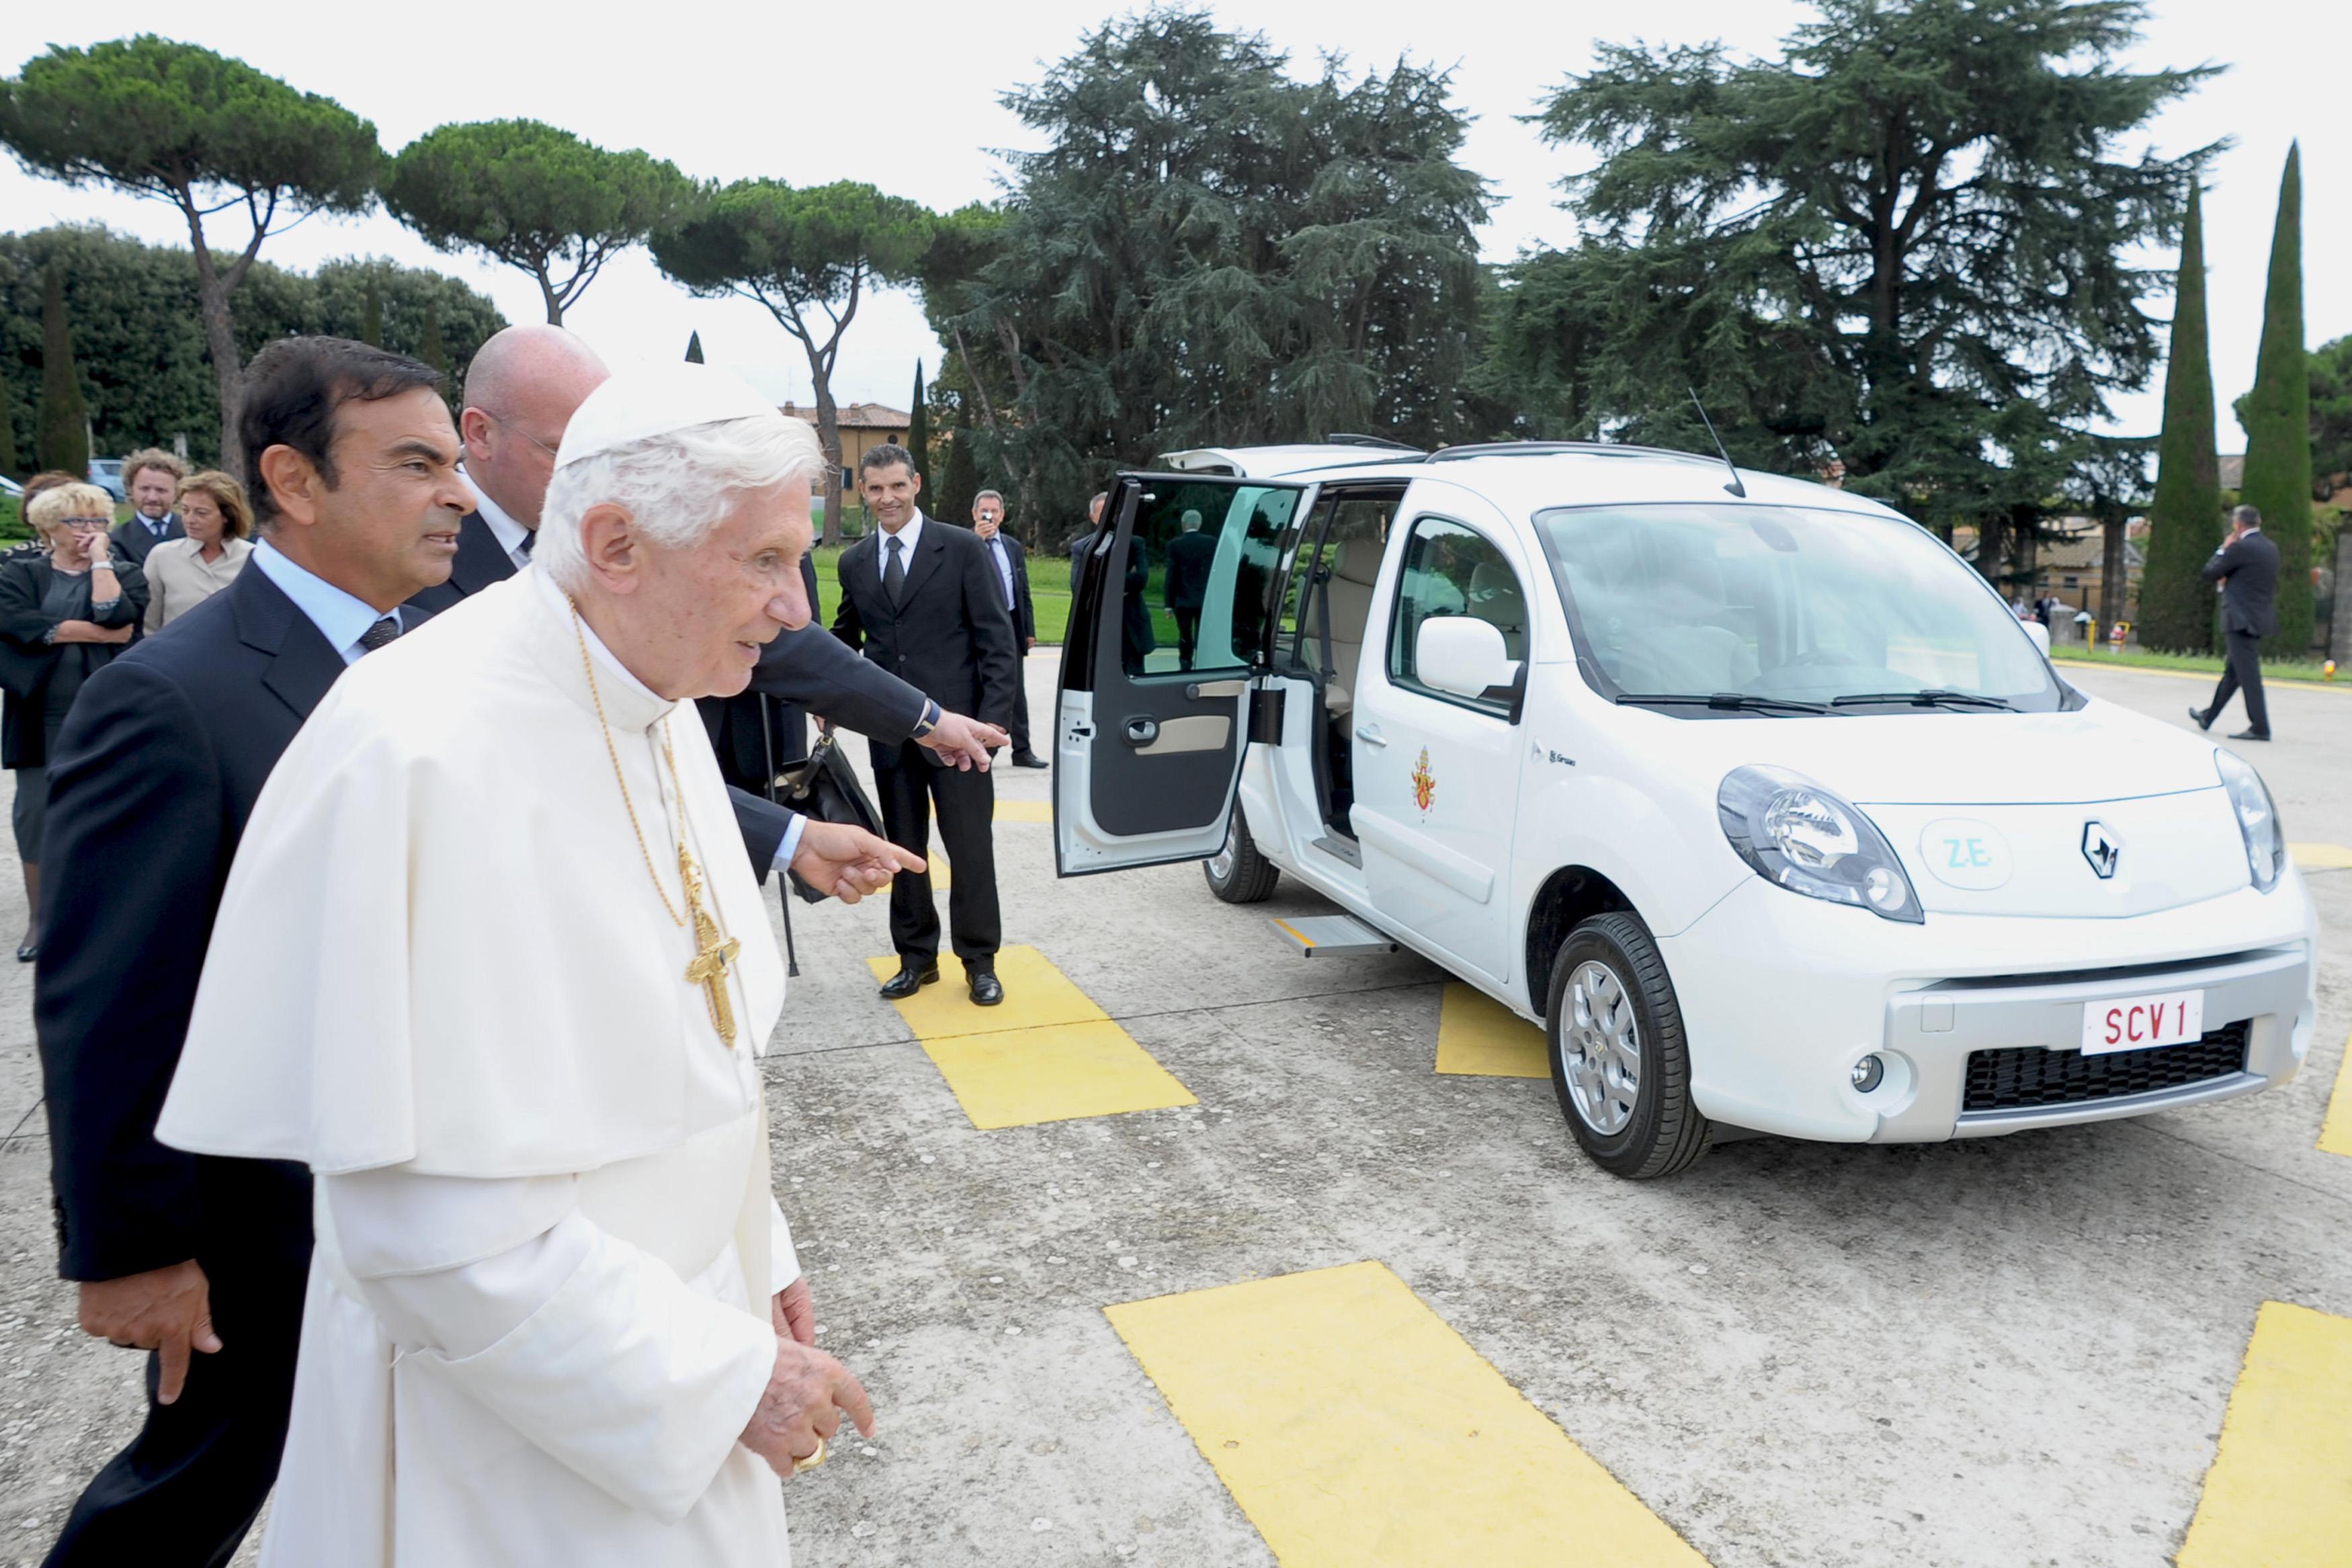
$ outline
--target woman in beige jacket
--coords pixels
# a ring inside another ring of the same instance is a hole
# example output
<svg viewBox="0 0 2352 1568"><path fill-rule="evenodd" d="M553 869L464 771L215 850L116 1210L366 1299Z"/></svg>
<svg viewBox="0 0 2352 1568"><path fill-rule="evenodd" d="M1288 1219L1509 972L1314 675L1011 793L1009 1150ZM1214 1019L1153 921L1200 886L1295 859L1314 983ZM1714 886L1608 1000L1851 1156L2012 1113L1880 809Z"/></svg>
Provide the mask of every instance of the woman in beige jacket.
<svg viewBox="0 0 2352 1568"><path fill-rule="evenodd" d="M225 472L205 471L189 476L179 486L177 506L187 537L161 543L150 551L146 570L150 597L143 625L151 635L234 580L251 553L251 512L241 484Z"/></svg>

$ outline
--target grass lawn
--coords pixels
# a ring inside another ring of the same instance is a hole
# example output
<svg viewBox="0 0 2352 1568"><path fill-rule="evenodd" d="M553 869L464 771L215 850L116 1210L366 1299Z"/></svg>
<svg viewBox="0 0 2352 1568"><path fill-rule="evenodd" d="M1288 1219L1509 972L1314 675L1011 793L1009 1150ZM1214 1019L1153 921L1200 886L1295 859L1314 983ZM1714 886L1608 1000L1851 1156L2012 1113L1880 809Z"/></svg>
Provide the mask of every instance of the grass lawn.
<svg viewBox="0 0 2352 1568"><path fill-rule="evenodd" d="M2053 650L2054 661L2090 666L2132 668L2219 675L2224 666L2221 657L2210 654L2168 653L2130 649L2117 654L2103 647L2095 651L2079 647ZM2315 660L2287 660L2265 659L2263 667L2265 683L2292 682L2326 685L2321 662ZM2352 678L2335 684L2352 688Z"/></svg>

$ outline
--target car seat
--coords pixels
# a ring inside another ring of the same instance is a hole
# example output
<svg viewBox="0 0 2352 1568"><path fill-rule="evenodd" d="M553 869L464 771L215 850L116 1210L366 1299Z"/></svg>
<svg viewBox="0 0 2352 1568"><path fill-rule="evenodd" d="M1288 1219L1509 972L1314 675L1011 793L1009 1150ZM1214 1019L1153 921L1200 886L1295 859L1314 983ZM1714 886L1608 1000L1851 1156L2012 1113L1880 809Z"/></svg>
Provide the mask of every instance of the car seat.
<svg viewBox="0 0 2352 1568"><path fill-rule="evenodd" d="M1342 539L1333 556L1330 575L1324 587L1329 622L1331 673L1325 690L1326 709L1339 725L1343 739L1351 734L1352 699L1372 606L1372 597L1383 551L1382 541L1377 538L1360 537Z"/></svg>

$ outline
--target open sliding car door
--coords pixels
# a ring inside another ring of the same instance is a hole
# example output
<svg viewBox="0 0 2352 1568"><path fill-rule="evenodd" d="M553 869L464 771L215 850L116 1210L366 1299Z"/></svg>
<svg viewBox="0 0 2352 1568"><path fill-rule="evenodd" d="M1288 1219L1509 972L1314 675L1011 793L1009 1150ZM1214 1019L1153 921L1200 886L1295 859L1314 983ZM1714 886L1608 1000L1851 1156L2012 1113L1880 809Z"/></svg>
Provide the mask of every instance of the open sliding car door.
<svg viewBox="0 0 2352 1568"><path fill-rule="evenodd" d="M1129 474L1118 477L1092 544L1074 564L1073 601L1056 703L1053 787L1057 872L1064 876L1209 857L1222 846L1249 737L1251 691L1266 662L1273 596L1296 523L1305 516L1314 486L1257 479L1170 474Z"/></svg>

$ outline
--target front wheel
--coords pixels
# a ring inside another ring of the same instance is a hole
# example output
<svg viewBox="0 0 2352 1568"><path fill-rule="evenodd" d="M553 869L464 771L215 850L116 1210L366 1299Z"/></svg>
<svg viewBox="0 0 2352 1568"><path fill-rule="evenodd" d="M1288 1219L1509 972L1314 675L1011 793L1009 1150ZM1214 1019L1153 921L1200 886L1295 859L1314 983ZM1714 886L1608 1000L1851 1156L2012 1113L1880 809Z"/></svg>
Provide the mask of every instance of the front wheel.
<svg viewBox="0 0 2352 1568"><path fill-rule="evenodd" d="M1213 894L1222 901L1237 904L1262 902L1274 894L1280 870L1259 852L1248 831L1239 801L1235 802L1230 821L1228 833L1223 848L1202 863L1207 883Z"/></svg>
<svg viewBox="0 0 2352 1568"><path fill-rule="evenodd" d="M1695 1163L1710 1146L1712 1128L1690 1100L1688 1055L1679 1009L1661 952L1640 920L1629 913L1612 912L1589 917L1575 927L1559 948L1551 970L1547 1024L1553 1082L1562 1111L1580 1147L1603 1170L1628 1179L1651 1179L1675 1174Z"/></svg>

